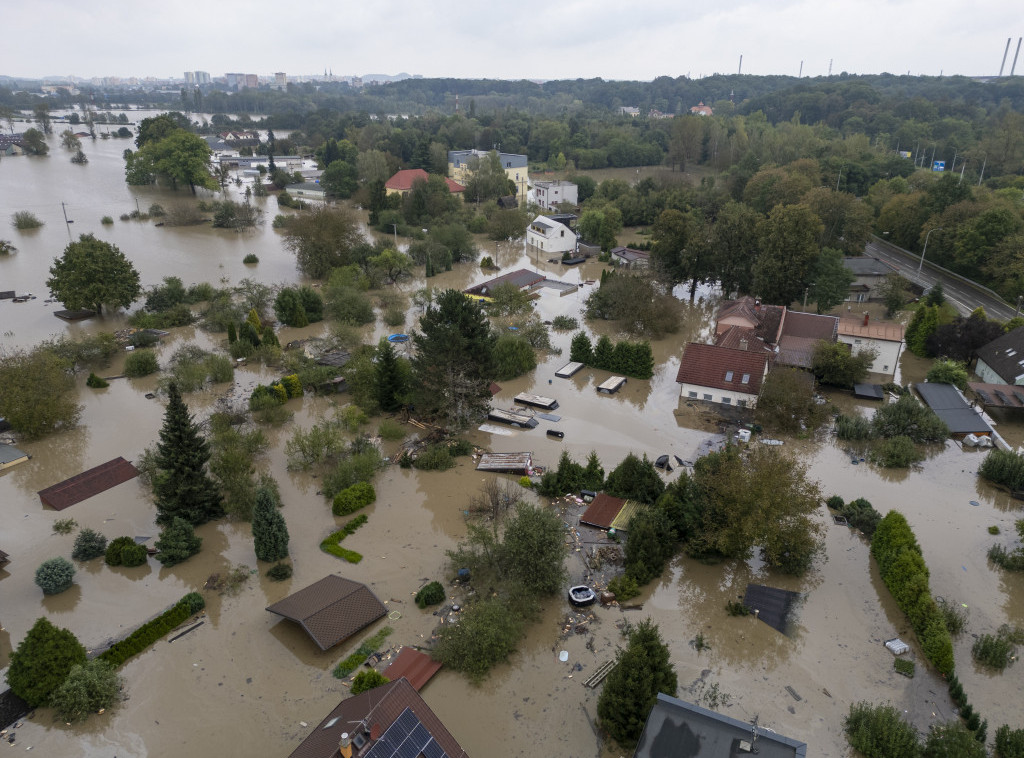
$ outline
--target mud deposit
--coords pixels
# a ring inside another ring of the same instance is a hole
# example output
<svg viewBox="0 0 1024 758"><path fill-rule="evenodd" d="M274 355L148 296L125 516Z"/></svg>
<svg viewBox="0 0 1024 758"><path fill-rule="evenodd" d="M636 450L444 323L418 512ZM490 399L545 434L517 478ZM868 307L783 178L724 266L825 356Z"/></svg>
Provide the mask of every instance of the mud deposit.
<svg viewBox="0 0 1024 758"><path fill-rule="evenodd" d="M426 581L447 576L444 553L464 535L467 504L485 479L467 458L444 474L388 467L379 475L368 523L345 543L365 556L357 566L319 551L318 543L337 526L313 476L287 470L283 446L294 428L331 413L336 400L309 397L289 402L295 418L281 429L269 429L268 468L280 485L296 573L289 581L269 582L254 557L249 524L226 521L201 527L203 551L182 565L111 569L98 560L80 565L72 590L46 599L33 582L35 567L47 557L70 554L74 535L58 536L50 528L58 517L70 517L109 536L157 536L151 499L136 479L58 513L40 504L36 491L119 455L132 459L157 438L164 401L144 398L156 381L118 379L105 390L90 390L78 379L84 411L80 428L21 446L33 459L0 475L0 547L12 556L0 575L0 667L39 615L74 631L87 647L98 647L150 618L214 575L243 564L253 573L235 596L207 591L206 624L172 643L165 639L123 667L126 701L81 725L66 726L42 708L18 730L16 747L54 758L142 758L146 756L285 756L348 691L330 670L382 623L395 629L387 645L427 644L438 617L416 608L411 598ZM840 725L852 701L892 701L922 728L952 716L944 685L927 667L916 647L917 677L898 677L882 641L912 634L869 559L867 541L846 527L834 526L823 508L828 555L804 578L781 577L753 561L707 566L681 556L639 599L643 610L597 607L576 613L562 597L552 599L516 655L478 688L444 669L422 693L471 756L602 756L593 724L599 690L584 688L584 680L615 655L624 622L652 617L670 646L683 698L705 703L717 698L719 710L808 743L810 756L850 756ZM1021 515L1017 502L979 482L975 474L982 456L948 443L912 472L890 473L852 461L849 453L825 437L816 441L787 440L786 451L803 459L828 494L868 498L880 512L895 508L907 515L922 545L934 594L969 607L968 631L955 642L958 673L974 705L989 719L990 733L1002 722L1020 727L1021 677L1015 667L993 676L973 666L970 635L993 631L1002 623L1024 624L1024 580L989 567L984 553ZM87 144L91 164L75 168L59 155L48 161L3 160L5 194L28 192L5 200L5 207L31 209L48 222L40 234L13 239L21 252L0 263L0 276L14 288L42 295L48 262L67 244L59 205L37 188L45 179L76 193L87 211L76 217L75 234L92 231L119 244L151 284L172 273L191 281L254 278L270 283L296 281L294 266L270 226L249 236L202 228L182 231L119 223L107 234L98 217L131 209L135 195L121 183L119 142ZM703 291L680 333L654 343L657 371L652 381L631 380L613 397L595 392L608 373L586 370L565 381L553 375L568 359L569 334L552 335L564 354L547 356L532 375L504 383L494 407L511 407L516 392L527 391L558 398L561 421L503 435L473 431L472 442L498 452L532 451L537 463L555 465L563 448L581 461L594 448L608 471L630 451L691 459L717 426L702 409L679 403L675 379L682 343L708 330L715 294ZM369 584L395 616L323 654L296 625L265 612L266 606L332 572ZM528 266L583 288L570 296L544 289L536 306L543 317L578 315L602 264L566 269L513 246L480 242L504 269ZM118 319L67 326L54 319L41 299L22 305L0 302L2 346L31 345L53 333L111 329ZM724 604L741 596L750 581L802 592L790 637L753 618L729 618ZM242 368L234 383L185 396L194 414L203 419L230 391L240 396L271 374ZM429 283L460 288L490 277L474 266L461 266ZM212 345L217 337L180 329L160 348L163 359L187 340ZM568 531L570 576L585 573ZM999 429L1009 440L1021 439L1020 429L1004 422ZM262 259L254 271L239 263L252 250ZM866 413L872 407L844 397L836 401ZM146 191L142 202L171 199L166 192ZM544 435L551 425L565 432L563 441ZM693 642L700 634L708 648L698 651ZM419 281L402 285L409 293L425 283ZM388 333L379 323L366 336ZM97 179L85 186L78 171ZM103 373L121 373L118 361Z"/></svg>

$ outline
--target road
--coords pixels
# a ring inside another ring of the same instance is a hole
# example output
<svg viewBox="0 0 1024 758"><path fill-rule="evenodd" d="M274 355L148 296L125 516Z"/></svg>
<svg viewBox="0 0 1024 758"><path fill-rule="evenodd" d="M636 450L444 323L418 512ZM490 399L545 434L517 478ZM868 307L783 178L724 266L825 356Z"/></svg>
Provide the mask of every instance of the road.
<svg viewBox="0 0 1024 758"><path fill-rule="evenodd" d="M934 269L929 269L927 263L919 274L917 270L920 260L918 255L906 252L888 245L883 245L871 240L866 244L865 255L877 258L895 267L905 278L922 286L927 290L940 281L946 298L962 315L968 315L979 306L983 307L987 315L991 318L1005 321L1014 317L1016 309L981 289L972 287L959 280Z"/></svg>

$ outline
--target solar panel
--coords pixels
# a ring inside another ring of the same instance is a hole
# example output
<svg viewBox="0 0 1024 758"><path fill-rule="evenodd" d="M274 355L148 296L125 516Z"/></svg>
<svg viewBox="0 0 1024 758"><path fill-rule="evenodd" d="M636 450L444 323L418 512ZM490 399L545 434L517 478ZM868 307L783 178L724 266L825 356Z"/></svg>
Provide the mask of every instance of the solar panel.
<svg viewBox="0 0 1024 758"><path fill-rule="evenodd" d="M979 389L975 391L981 399L985 404L991 404L992 402L991 398L986 391Z"/></svg>
<svg viewBox="0 0 1024 758"><path fill-rule="evenodd" d="M1009 399L1002 391L998 389L994 391L997 397L998 397L1002 404L1007 405L1011 404Z"/></svg>
<svg viewBox="0 0 1024 758"><path fill-rule="evenodd" d="M1017 390L1013 390L1012 393L1017 400L1024 406L1024 394Z"/></svg>
<svg viewBox="0 0 1024 758"><path fill-rule="evenodd" d="M410 708L406 708L370 749L366 754L366 758L418 758L421 754L429 758L447 758L445 751L434 740L430 733Z"/></svg>

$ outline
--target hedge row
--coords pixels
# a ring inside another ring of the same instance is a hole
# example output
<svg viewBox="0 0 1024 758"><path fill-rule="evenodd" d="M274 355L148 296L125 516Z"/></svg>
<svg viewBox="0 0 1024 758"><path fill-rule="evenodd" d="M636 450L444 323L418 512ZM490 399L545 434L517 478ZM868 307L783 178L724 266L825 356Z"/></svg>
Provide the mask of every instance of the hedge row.
<svg viewBox="0 0 1024 758"><path fill-rule="evenodd" d="M375 490L369 482L358 482L336 494L333 502L332 513L336 516L346 516L374 502L376 498Z"/></svg>
<svg viewBox="0 0 1024 758"><path fill-rule="evenodd" d="M116 643L98 657L117 668L132 657L140 653L196 613L205 607L205 601L201 594L194 591L184 596L179 602L159 616L143 625L126 638Z"/></svg>
<svg viewBox="0 0 1024 758"><path fill-rule="evenodd" d="M356 552L341 547L339 543L346 537L350 535L368 520L367 515L360 515L348 522L339 530L331 534L321 542L320 547L323 551L352 563L359 563L362 559L362 555Z"/></svg>
<svg viewBox="0 0 1024 758"><path fill-rule="evenodd" d="M333 675L340 679L347 676L364 662L372 654L378 649L383 642L393 631L391 627L385 626L375 634L363 641L355 652L339 662L333 671Z"/></svg>
<svg viewBox="0 0 1024 758"><path fill-rule="evenodd" d="M916 539L904 516L891 510L879 523L872 539L871 552L878 563L881 576L899 606L907 616L921 644L925 656L945 676L954 670L953 646L941 612L931 595L928 580L929 574Z"/></svg>

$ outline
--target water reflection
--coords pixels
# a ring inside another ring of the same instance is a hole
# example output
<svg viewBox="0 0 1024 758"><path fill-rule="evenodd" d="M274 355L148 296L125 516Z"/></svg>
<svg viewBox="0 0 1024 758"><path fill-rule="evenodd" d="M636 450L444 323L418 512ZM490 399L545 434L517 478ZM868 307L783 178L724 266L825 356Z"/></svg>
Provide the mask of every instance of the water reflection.
<svg viewBox="0 0 1024 758"><path fill-rule="evenodd" d="M81 599L83 594L81 585L76 582L67 590L55 595L42 595L42 604L49 616L53 616L73 611Z"/></svg>

